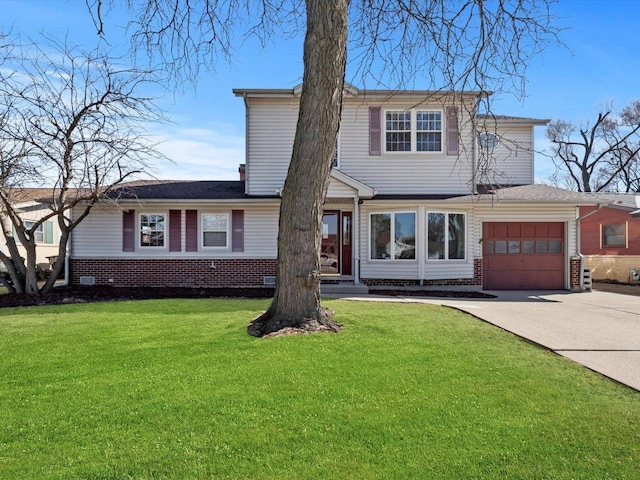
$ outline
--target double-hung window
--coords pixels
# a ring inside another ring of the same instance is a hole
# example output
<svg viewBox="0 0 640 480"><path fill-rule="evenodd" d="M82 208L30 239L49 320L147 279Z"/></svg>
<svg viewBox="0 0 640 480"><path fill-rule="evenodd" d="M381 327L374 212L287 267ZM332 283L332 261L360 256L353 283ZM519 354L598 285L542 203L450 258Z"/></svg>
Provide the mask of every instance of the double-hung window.
<svg viewBox="0 0 640 480"><path fill-rule="evenodd" d="M416 151L439 152L442 150L442 115L440 111L416 111Z"/></svg>
<svg viewBox="0 0 640 480"><path fill-rule="evenodd" d="M416 259L415 246L416 216L415 212L394 212L392 213L379 213L371 214L370 219L371 228L370 233L370 258L373 260L412 260Z"/></svg>
<svg viewBox="0 0 640 480"><path fill-rule="evenodd" d="M412 140L411 111L387 111L385 124L386 128L386 150L389 152L398 152L411 151Z"/></svg>
<svg viewBox="0 0 640 480"><path fill-rule="evenodd" d="M442 152L442 112L438 110L422 110L412 109L410 110L386 110L385 115L385 146L386 152Z"/></svg>
<svg viewBox="0 0 640 480"><path fill-rule="evenodd" d="M140 247L165 247L165 229L166 223L164 214L140 214Z"/></svg>
<svg viewBox="0 0 640 480"><path fill-rule="evenodd" d="M208 247L225 248L228 246L229 226L229 214L202 214L202 243L203 247Z"/></svg>
<svg viewBox="0 0 640 480"><path fill-rule="evenodd" d="M427 216L427 258L430 260L464 260L466 257L466 221L465 214L459 213L429 212Z"/></svg>

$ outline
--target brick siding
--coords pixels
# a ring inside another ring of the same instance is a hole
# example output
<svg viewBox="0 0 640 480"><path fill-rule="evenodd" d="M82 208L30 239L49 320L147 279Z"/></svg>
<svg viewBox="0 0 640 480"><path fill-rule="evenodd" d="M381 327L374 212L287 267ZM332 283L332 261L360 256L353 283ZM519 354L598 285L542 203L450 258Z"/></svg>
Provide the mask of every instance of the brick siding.
<svg viewBox="0 0 640 480"><path fill-rule="evenodd" d="M580 257L572 257L570 260L570 284L569 286L570 290L574 290L579 289L580 285L580 277L582 273L581 270L581 261Z"/></svg>
<svg viewBox="0 0 640 480"><path fill-rule="evenodd" d="M276 268L276 259L270 259L182 259L70 259L70 284L80 284L80 276L91 276L95 278L95 285L110 285L118 287L138 287L142 286L155 287L258 287L264 286L264 276L275 276Z"/></svg>

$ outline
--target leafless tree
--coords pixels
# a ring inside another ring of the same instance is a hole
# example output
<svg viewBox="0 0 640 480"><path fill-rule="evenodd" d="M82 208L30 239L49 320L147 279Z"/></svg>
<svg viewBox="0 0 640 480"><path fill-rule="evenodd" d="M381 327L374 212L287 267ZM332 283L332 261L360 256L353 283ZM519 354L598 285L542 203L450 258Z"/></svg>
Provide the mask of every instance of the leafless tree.
<svg viewBox="0 0 640 480"><path fill-rule="evenodd" d="M353 78L363 85L385 86L392 89L413 88L459 91L478 89L521 91L527 63L547 42L557 39L557 30L552 24L549 8L554 0L507 0L496 2L481 0L446 1L442 0L265 0L258 2L247 0L127 0L132 15L133 43L137 51L142 50L163 61L172 75L188 72L191 79L202 66L212 66L220 58L231 58L237 40L254 35L266 44L274 36L289 36L304 31L303 81L298 122L291 161L282 196L278 243L278 264L275 297L269 310L249 325L249 334L260 336L288 327L310 330L336 330L340 328L321 305L319 296L320 274L319 262L322 209L327 188L340 117L348 51L352 59ZM98 32L104 32L104 18L111 0L85 0L92 12Z"/></svg>
<svg viewBox="0 0 640 480"><path fill-rule="evenodd" d="M619 112L615 113L613 104L608 104L599 111L595 121L578 128L571 121L555 120L548 125L546 135L553 144L551 155L556 167L555 178L564 181L569 188L585 192L612 191L638 191L639 186L640 134L640 101L633 101Z"/></svg>
<svg viewBox="0 0 640 480"><path fill-rule="evenodd" d="M8 253L0 253L0 259L8 270L3 280L9 291L28 294L47 293L64 267L69 234L89 213L94 204L109 194L112 189L136 173L147 170L149 159L162 157L145 133L144 126L164 118L152 99L136 94L149 77L146 72L119 66L118 62L97 50L84 52L75 47L47 38L40 45L19 45L18 39L12 43L13 53L4 57L3 72L12 72L0 80L0 221ZM57 259L53 265L51 274L44 285L38 286L36 266L36 234L47 220L56 222L60 230ZM20 205L28 198L40 204L41 217L27 223ZM38 190L39 195L28 197L29 187L47 187Z"/></svg>

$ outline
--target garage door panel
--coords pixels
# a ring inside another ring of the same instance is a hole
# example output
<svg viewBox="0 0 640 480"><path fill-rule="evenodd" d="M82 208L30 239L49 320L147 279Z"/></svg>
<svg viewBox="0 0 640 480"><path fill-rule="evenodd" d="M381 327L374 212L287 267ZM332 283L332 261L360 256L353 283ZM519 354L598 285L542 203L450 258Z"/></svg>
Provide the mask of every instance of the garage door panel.
<svg viewBox="0 0 640 480"><path fill-rule="evenodd" d="M505 224L495 224L493 227L493 234L496 238L501 237L507 237L508 235L508 226Z"/></svg>
<svg viewBox="0 0 640 480"><path fill-rule="evenodd" d="M565 289L564 223L540 222L491 222L483 224L484 237L483 242L483 281L485 289Z"/></svg>
<svg viewBox="0 0 640 480"><path fill-rule="evenodd" d="M535 238L535 225L533 224L522 224L521 230L521 234L522 238Z"/></svg>
<svg viewBox="0 0 640 480"><path fill-rule="evenodd" d="M563 238L564 236L564 225L562 224L550 224L549 227L549 238Z"/></svg>
<svg viewBox="0 0 640 480"><path fill-rule="evenodd" d="M530 255L532 256L523 256L521 263L521 268L526 271L547 270L552 270L556 271L564 269L564 259L560 256Z"/></svg>
<svg viewBox="0 0 640 480"><path fill-rule="evenodd" d="M520 238L521 236L521 228L520 224L508 224L507 227L507 236L510 238Z"/></svg>

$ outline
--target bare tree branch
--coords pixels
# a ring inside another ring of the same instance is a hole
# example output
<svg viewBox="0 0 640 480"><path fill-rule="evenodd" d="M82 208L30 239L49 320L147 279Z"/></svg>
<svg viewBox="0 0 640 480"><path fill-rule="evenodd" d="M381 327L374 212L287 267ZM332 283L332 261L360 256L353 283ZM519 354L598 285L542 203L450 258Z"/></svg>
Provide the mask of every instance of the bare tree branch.
<svg viewBox="0 0 640 480"><path fill-rule="evenodd" d="M551 155L557 168L554 177L558 180L562 175L568 178L568 187L584 192L599 191L638 191L638 164L640 156L640 101L633 101L620 112L616 114L612 103L603 107L592 125L587 124L578 129L573 123L557 119L548 125L546 135L554 144Z"/></svg>
<svg viewBox="0 0 640 480"><path fill-rule="evenodd" d="M16 73L0 83L0 213L7 225L3 232L10 256L1 257L9 273L13 289L30 294L49 291L64 264L68 235L97 203L115 186L137 173L147 171L152 161L163 158L145 131L144 125L164 120L152 98L138 95L137 91L153 79L149 72L121 66L119 61L97 50L86 52L50 38L45 38L45 46L21 45L16 41L13 48L21 53L4 62ZM61 234L58 259L48 282L39 290L36 275L36 233L49 220L57 221ZM48 194L33 199L41 205L39 218L27 225L23 220L19 205L24 202L26 187L49 185ZM13 230L20 244L15 242Z"/></svg>

